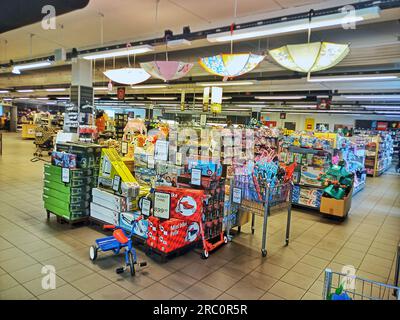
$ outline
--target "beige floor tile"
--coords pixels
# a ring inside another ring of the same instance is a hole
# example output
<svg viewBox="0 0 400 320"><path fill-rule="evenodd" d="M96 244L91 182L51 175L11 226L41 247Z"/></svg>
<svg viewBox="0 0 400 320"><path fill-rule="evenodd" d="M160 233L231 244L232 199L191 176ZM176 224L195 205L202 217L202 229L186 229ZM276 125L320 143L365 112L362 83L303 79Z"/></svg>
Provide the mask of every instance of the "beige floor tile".
<svg viewBox="0 0 400 320"><path fill-rule="evenodd" d="M94 300L122 300L132 295L130 292L122 288L115 284L111 284L93 293L89 294L89 297Z"/></svg>
<svg viewBox="0 0 400 320"><path fill-rule="evenodd" d="M97 274L92 274L90 275L89 275L79 279L72 282L71 283L73 286L86 294L89 294L94 292L112 283L110 281L103 277Z"/></svg>
<svg viewBox="0 0 400 320"><path fill-rule="evenodd" d="M31 280L24 283L23 284L24 287L30 292L36 296L38 296L45 293L50 291L52 289L49 289L43 288L42 282L43 278L37 278L32 280ZM56 281L55 284L56 288L58 288L63 286L67 283L64 280L59 277L56 277Z"/></svg>
<svg viewBox="0 0 400 320"><path fill-rule="evenodd" d="M3 291L0 291L0 300L28 300L35 297L31 294L31 293L22 286L20 285L19 285Z"/></svg>
<svg viewBox="0 0 400 320"><path fill-rule="evenodd" d="M288 300L298 300L304 295L305 291L305 290L299 288L281 281L278 281L268 292Z"/></svg>
<svg viewBox="0 0 400 320"><path fill-rule="evenodd" d="M94 272L90 269L81 264L78 264L61 270L57 272L57 276L58 275L66 281L71 282L77 280L86 276L93 273Z"/></svg>
<svg viewBox="0 0 400 320"><path fill-rule="evenodd" d="M256 271L269 276L276 279L280 279L282 276L288 272L288 269L282 267L266 262L259 267L254 270Z"/></svg>
<svg viewBox="0 0 400 320"><path fill-rule="evenodd" d="M162 284L156 282L152 285L136 293L136 295L142 299L147 300L151 299L154 300L166 300L170 299L178 294L178 292Z"/></svg>
<svg viewBox="0 0 400 320"><path fill-rule="evenodd" d="M178 272L179 273L174 273L161 280L160 282L164 285L172 289L177 292L181 292L183 291L195 283L197 280L193 278L182 273ZM207 282L209 281L204 281Z"/></svg>
<svg viewBox="0 0 400 320"><path fill-rule="evenodd" d="M221 291L206 284L201 282L198 282L193 285L181 293L183 293L183 294L191 299L196 300L204 300L215 299L223 293Z"/></svg>
<svg viewBox="0 0 400 320"><path fill-rule="evenodd" d="M306 290L312 285L315 280L315 278L308 277L294 271L291 270L279 280L295 286L302 289Z"/></svg>
<svg viewBox="0 0 400 320"><path fill-rule="evenodd" d="M217 300L239 300L239 299L226 293L224 293L222 294L215 299Z"/></svg>
<svg viewBox="0 0 400 320"><path fill-rule="evenodd" d="M267 292L258 300L284 300L284 298L280 297L269 292Z"/></svg>
<svg viewBox="0 0 400 320"><path fill-rule="evenodd" d="M64 285L53 290L48 291L45 293L38 296L39 300L76 300L84 296L84 293L83 293L69 284Z"/></svg>
<svg viewBox="0 0 400 320"><path fill-rule="evenodd" d="M313 250L312 248L308 254L309 255L310 255L326 260L330 261L335 255L335 253L325 250L314 247Z"/></svg>
<svg viewBox="0 0 400 320"><path fill-rule="evenodd" d="M306 255L299 261L301 262L309 265L316 268L324 269L329 263L330 262L326 260L321 258L310 255Z"/></svg>
<svg viewBox="0 0 400 320"><path fill-rule="evenodd" d="M234 278L227 274L226 274L220 270L218 270L203 278L201 281L206 284L211 286L219 290L224 291L228 289L238 282L238 279Z"/></svg>
<svg viewBox="0 0 400 320"><path fill-rule="evenodd" d="M0 291L3 291L9 289L18 285L20 284L13 278L10 275L6 274L5 274L0 276Z"/></svg>
<svg viewBox="0 0 400 320"><path fill-rule="evenodd" d="M308 292L313 293L313 294L322 296L323 293L324 281L316 280L308 290Z"/></svg>
<svg viewBox="0 0 400 320"><path fill-rule="evenodd" d="M252 279L253 281L249 281L248 279L244 278L245 279L241 280L234 285L229 289L225 292L228 294L243 300L256 300L263 296L265 294L266 290L255 287L254 284L254 279Z"/></svg>
<svg viewBox="0 0 400 320"><path fill-rule="evenodd" d="M35 264L20 270L13 272L10 273L12 277L16 279L19 283L24 283L31 280L43 277L42 271L43 265L39 264Z"/></svg>
<svg viewBox="0 0 400 320"><path fill-rule="evenodd" d="M322 296L318 295L315 294L310 292L306 292L304 296L300 299L303 300L322 300Z"/></svg>

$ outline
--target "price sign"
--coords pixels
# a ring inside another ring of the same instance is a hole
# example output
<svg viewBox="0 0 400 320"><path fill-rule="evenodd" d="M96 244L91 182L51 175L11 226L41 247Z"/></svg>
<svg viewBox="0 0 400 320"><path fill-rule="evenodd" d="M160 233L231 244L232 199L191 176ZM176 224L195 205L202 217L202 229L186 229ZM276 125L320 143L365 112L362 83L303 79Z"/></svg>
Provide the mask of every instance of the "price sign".
<svg viewBox="0 0 400 320"><path fill-rule="evenodd" d="M241 190L240 188L236 188L234 187L232 191L232 199L233 203L240 204L242 199L241 198L242 195Z"/></svg>
<svg viewBox="0 0 400 320"><path fill-rule="evenodd" d="M192 185L201 186L201 170L199 169L195 169L193 168L191 172L191 183Z"/></svg>
<svg viewBox="0 0 400 320"><path fill-rule="evenodd" d="M123 155L124 153L124 155L128 153L128 143L126 142L121 142L121 151Z"/></svg>
<svg viewBox="0 0 400 320"><path fill-rule="evenodd" d="M182 153L178 152L176 154L176 165L181 166L182 164Z"/></svg>
<svg viewBox="0 0 400 320"><path fill-rule="evenodd" d="M102 165L102 171L105 176L109 176L111 172L111 163L107 157L104 157Z"/></svg>
<svg viewBox="0 0 400 320"><path fill-rule="evenodd" d="M200 117L200 124L201 126L205 126L207 121L207 115L203 115L203 113Z"/></svg>
<svg viewBox="0 0 400 320"><path fill-rule="evenodd" d="M154 216L158 218L165 219L169 219L170 215L170 201L171 195L167 193L155 192L154 197Z"/></svg>
<svg viewBox="0 0 400 320"><path fill-rule="evenodd" d="M149 199L143 198L142 197L141 209L141 213L145 216L150 216L151 202Z"/></svg>
<svg viewBox="0 0 400 320"><path fill-rule="evenodd" d="M121 177L117 175L115 175L113 180L112 189L117 192L119 192L121 184Z"/></svg>
<svg viewBox="0 0 400 320"><path fill-rule="evenodd" d="M65 183L70 183L70 169L68 168L62 168L62 182Z"/></svg>
<svg viewBox="0 0 400 320"><path fill-rule="evenodd" d="M155 148L155 152L154 159L156 160L163 161L167 161L168 159L168 154L169 142L167 141L161 140L157 140L156 143Z"/></svg>
<svg viewBox="0 0 400 320"><path fill-rule="evenodd" d="M148 168L153 169L154 169L155 165L155 161L154 156L148 156Z"/></svg>

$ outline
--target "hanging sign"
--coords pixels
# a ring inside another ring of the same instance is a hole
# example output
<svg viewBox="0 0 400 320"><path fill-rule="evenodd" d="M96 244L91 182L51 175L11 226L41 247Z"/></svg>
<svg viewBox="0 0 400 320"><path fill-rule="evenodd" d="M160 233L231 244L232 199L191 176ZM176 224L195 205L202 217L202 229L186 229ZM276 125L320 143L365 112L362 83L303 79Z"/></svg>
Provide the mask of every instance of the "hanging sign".
<svg viewBox="0 0 400 320"><path fill-rule="evenodd" d="M313 131L314 129L314 125L315 121L314 118L306 118L305 121L305 130L308 131Z"/></svg>
<svg viewBox="0 0 400 320"><path fill-rule="evenodd" d="M62 168L62 182L65 183L70 183L70 169L68 168Z"/></svg>
<svg viewBox="0 0 400 320"><path fill-rule="evenodd" d="M232 191L232 199L233 203L240 204L242 199L241 200L242 196L241 189L239 188L234 187Z"/></svg>
<svg viewBox="0 0 400 320"><path fill-rule="evenodd" d="M222 109L222 101L223 89L220 87L212 87L211 90L211 110L213 114L221 113Z"/></svg>
<svg viewBox="0 0 400 320"><path fill-rule="evenodd" d="M154 216L158 218L165 219L169 219L170 217L170 201L171 195L168 193L155 192L154 195Z"/></svg>
<svg viewBox="0 0 400 320"><path fill-rule="evenodd" d="M181 111L185 111L185 91L182 91L181 94L181 101L180 108L181 106Z"/></svg>
<svg viewBox="0 0 400 320"><path fill-rule="evenodd" d="M208 112L209 104L210 88L211 87L205 87L203 93L203 112Z"/></svg>
<svg viewBox="0 0 400 320"><path fill-rule="evenodd" d="M120 100L124 100L125 98L125 94L126 90L125 87L119 87L117 90L117 99Z"/></svg>
<svg viewBox="0 0 400 320"><path fill-rule="evenodd" d="M202 170L193 168L191 172L191 183L192 185L201 186L201 171Z"/></svg>

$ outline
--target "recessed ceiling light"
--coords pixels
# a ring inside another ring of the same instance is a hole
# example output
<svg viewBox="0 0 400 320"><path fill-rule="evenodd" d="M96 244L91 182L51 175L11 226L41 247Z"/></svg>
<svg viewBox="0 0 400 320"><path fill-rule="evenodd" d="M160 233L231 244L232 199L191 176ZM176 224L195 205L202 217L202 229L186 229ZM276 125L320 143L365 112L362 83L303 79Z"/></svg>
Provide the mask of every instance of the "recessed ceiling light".
<svg viewBox="0 0 400 320"><path fill-rule="evenodd" d="M336 82L355 81L366 81L387 80L393 80L398 79L398 76L389 75L387 76L359 76L339 77L315 77L308 80L308 82Z"/></svg>
<svg viewBox="0 0 400 320"><path fill-rule="evenodd" d="M298 100L305 99L308 97L304 96L255 96L255 99L260 100Z"/></svg>
<svg viewBox="0 0 400 320"><path fill-rule="evenodd" d="M168 96L170 97L147 97L147 99L152 100L161 100L159 101L166 100L176 100L177 98L178 97L174 97Z"/></svg>
<svg viewBox="0 0 400 320"><path fill-rule="evenodd" d="M159 84L155 85L139 85L131 86L132 89L150 89L163 88L167 88L168 86L169 85L162 84Z"/></svg>
<svg viewBox="0 0 400 320"><path fill-rule="evenodd" d="M87 60L101 59L105 58L118 57L130 55L141 54L149 52L154 51L154 47L150 45L143 45L139 46L129 47L124 47L124 48L105 51L100 52L96 53L93 53L83 54L79 56Z"/></svg>
<svg viewBox="0 0 400 320"><path fill-rule="evenodd" d="M342 95L341 97L346 99L353 100L361 99L364 100L400 100L400 96L399 94L395 94L391 95L385 94L387 95Z"/></svg>
<svg viewBox="0 0 400 320"><path fill-rule="evenodd" d="M44 90L48 91L46 92L63 92L67 90L66 88L49 88Z"/></svg>

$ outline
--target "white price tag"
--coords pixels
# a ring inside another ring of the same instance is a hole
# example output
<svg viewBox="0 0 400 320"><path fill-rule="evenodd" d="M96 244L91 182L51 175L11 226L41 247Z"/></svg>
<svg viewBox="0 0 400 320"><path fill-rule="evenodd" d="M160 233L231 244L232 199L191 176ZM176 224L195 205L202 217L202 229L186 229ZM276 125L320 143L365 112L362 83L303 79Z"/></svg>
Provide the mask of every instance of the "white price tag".
<svg viewBox="0 0 400 320"><path fill-rule="evenodd" d="M191 183L192 185L201 186L201 170L199 169L195 169L193 168L191 172Z"/></svg>
<svg viewBox="0 0 400 320"><path fill-rule="evenodd" d="M121 183L121 177L117 175L115 175L113 181L112 189L117 192L119 192Z"/></svg>
<svg viewBox="0 0 400 320"><path fill-rule="evenodd" d="M111 163L108 158L109 157L104 157L103 160L102 167L102 171L105 176L109 176L111 173Z"/></svg>
<svg viewBox="0 0 400 320"><path fill-rule="evenodd" d="M62 168L62 182L65 183L70 183L70 169L68 168Z"/></svg>
<svg viewBox="0 0 400 320"><path fill-rule="evenodd" d="M155 152L154 159L157 160L162 161L166 161L168 160L168 156L169 142L167 141L161 140L157 140L156 143L155 148Z"/></svg>
<svg viewBox="0 0 400 320"><path fill-rule="evenodd" d="M121 142L121 153L124 155L128 153L128 143L126 142Z"/></svg>
<svg viewBox="0 0 400 320"><path fill-rule="evenodd" d="M207 119L207 115L204 114L203 116L203 113L200 117L200 125L202 126L206 126Z"/></svg>
<svg viewBox="0 0 400 320"><path fill-rule="evenodd" d="M165 219L169 219L170 217L170 199L171 195L167 193L155 192L154 197L154 216L158 218Z"/></svg>
<svg viewBox="0 0 400 320"><path fill-rule="evenodd" d="M240 204L242 199L241 198L242 195L241 190L240 188L236 188L234 187L232 191L232 199L233 203Z"/></svg>
<svg viewBox="0 0 400 320"><path fill-rule="evenodd" d="M153 169L154 169L155 165L155 160L154 156L148 156L148 168Z"/></svg>
<svg viewBox="0 0 400 320"><path fill-rule="evenodd" d="M178 152L176 154L176 165L181 166L182 164L182 153Z"/></svg>
<svg viewBox="0 0 400 320"><path fill-rule="evenodd" d="M141 212L144 216L150 216L151 202L149 199L143 198L142 197Z"/></svg>

